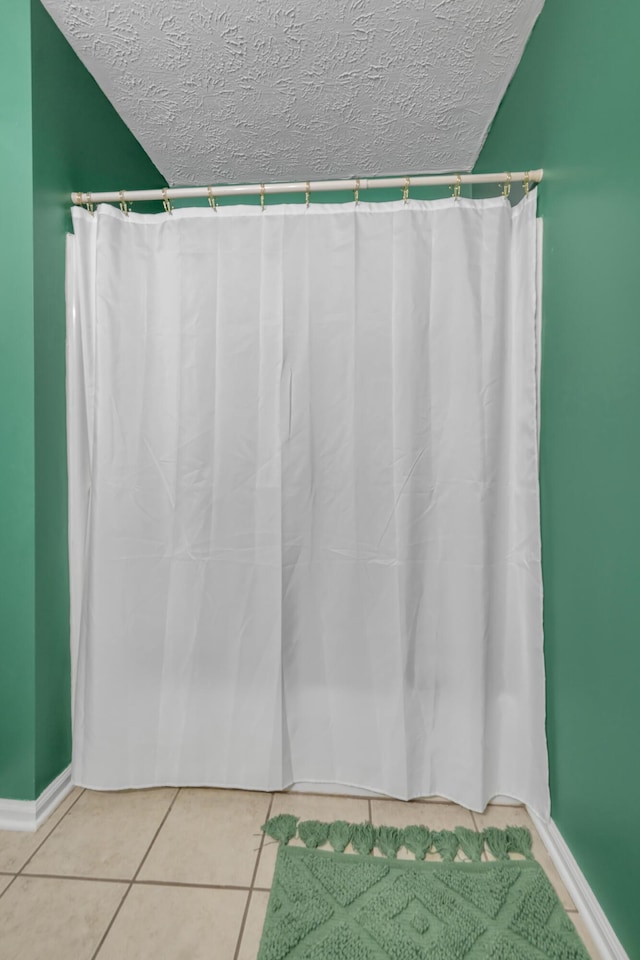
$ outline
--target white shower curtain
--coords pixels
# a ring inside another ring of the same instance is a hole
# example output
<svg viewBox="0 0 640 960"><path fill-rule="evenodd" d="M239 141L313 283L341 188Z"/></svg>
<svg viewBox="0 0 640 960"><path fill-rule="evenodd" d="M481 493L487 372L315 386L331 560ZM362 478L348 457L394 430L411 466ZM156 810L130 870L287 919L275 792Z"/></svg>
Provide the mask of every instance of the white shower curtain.
<svg viewBox="0 0 640 960"><path fill-rule="evenodd" d="M94 216L74 208L68 283L68 399L75 783L105 789L160 785L211 785L274 790L305 780L363 787L401 798L439 794L479 811L497 793L524 801L543 817L548 814L537 463L535 297L535 196L533 192L513 209L505 199L297 206L194 208L156 215L135 215L101 205Z"/></svg>

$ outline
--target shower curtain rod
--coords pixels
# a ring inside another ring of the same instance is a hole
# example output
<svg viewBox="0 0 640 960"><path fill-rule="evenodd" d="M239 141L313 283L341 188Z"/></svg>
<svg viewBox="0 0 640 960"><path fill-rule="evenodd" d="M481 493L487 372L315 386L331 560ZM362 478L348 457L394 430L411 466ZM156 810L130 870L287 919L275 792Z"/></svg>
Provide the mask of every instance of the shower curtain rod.
<svg viewBox="0 0 640 960"><path fill-rule="evenodd" d="M463 184L480 184L503 183L507 194L511 183L522 181L527 190L530 183L539 183L543 178L543 169L529 171L476 174L454 174L345 179L282 183L187 187L170 187L162 189L134 190L124 190L104 192L71 192L73 204L90 206L95 203L118 202L122 205L136 201L163 201L167 209L172 199L205 197L213 204L219 197L258 195L263 199L269 194L304 193L308 196L315 192L348 190L357 193L361 190L387 188L402 188L406 200L410 187L425 186L454 186L454 192Z"/></svg>

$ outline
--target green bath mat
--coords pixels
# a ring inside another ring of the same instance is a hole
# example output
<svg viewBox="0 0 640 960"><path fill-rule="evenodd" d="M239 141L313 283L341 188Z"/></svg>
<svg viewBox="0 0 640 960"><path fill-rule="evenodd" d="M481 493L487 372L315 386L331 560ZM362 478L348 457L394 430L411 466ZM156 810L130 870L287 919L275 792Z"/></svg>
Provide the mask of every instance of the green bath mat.
<svg viewBox="0 0 640 960"><path fill-rule="evenodd" d="M530 836L525 829L491 830L479 835L467 830L433 832L423 827L396 828L309 821L297 824L296 818L278 817L262 828L281 843L257 960L589 960L588 955L541 867L530 856ZM499 860L479 861L484 843ZM400 846L409 849L417 859L396 859ZM287 846L296 831L307 846ZM441 854L442 860L422 860L429 849ZM460 848L471 860L452 860ZM342 853L349 842L361 852ZM335 850L316 849L328 840ZM374 846L386 856L372 856ZM520 859L510 859L512 853L520 853Z"/></svg>

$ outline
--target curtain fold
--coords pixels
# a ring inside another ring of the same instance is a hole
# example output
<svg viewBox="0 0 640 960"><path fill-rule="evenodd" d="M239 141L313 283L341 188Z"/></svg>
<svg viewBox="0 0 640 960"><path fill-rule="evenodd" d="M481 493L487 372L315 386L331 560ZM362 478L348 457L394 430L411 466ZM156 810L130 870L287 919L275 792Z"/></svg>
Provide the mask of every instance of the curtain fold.
<svg viewBox="0 0 640 960"><path fill-rule="evenodd" d="M307 780L361 787L403 798L441 794L478 811L495 795L510 795L548 816L536 420L535 191L512 209L506 199L297 206L196 208L139 216L101 205L94 216L76 207L68 263L68 400L75 783L108 790L166 784L227 786L272 790Z"/></svg>

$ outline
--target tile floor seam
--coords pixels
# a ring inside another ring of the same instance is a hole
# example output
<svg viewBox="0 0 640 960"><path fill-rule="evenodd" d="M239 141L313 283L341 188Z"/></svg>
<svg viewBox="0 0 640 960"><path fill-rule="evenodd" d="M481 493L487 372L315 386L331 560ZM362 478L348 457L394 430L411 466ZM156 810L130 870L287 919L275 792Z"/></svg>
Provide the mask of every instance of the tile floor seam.
<svg viewBox="0 0 640 960"><path fill-rule="evenodd" d="M260 842L258 847L256 859L250 885L250 890L253 890L258 871L265 840L265 833L261 830ZM265 823L269 820L275 797L275 793L272 792L266 816Z"/></svg>
<svg viewBox="0 0 640 960"><path fill-rule="evenodd" d="M24 863L16 875L22 875L25 869L42 847L49 839L65 819L70 811L72 810L83 795L86 789L81 788L80 792L75 799L53 827Z"/></svg>
<svg viewBox="0 0 640 960"><path fill-rule="evenodd" d="M238 960L242 944L243 938L252 898L253 890L251 887L248 892L244 910L240 925L234 953L233 960Z"/></svg>
<svg viewBox="0 0 640 960"><path fill-rule="evenodd" d="M351 799L360 800L364 799L387 800L392 800L397 799L384 794L377 794L371 798L365 795L338 793L332 793L318 792L293 790L289 790L274 791L274 793L284 796L304 796L326 798L331 798L340 800L345 799Z"/></svg>
<svg viewBox="0 0 640 960"><path fill-rule="evenodd" d="M30 879L68 880L75 881L122 884L130 884L148 886L159 886L182 887L201 889L213 889L234 890L248 892L253 888L249 886L218 884L209 884L193 882L150 880L132 880L126 877L119 878L68 874L28 873L19 876ZM18 875L5 874L13 877L13 880L17 879ZM266 888L255 888L261 890Z"/></svg>
<svg viewBox="0 0 640 960"><path fill-rule="evenodd" d="M135 883L144 865L155 842L159 835L171 812L178 796L181 792L181 788L177 788L173 798L172 798L166 811L157 829L154 834L150 843L130 883Z"/></svg>
<svg viewBox="0 0 640 960"><path fill-rule="evenodd" d="M12 877L12 879L9 883L5 888L5 889L0 892L0 900L4 895L13 885L18 878L17 874Z"/></svg>
<svg viewBox="0 0 640 960"><path fill-rule="evenodd" d="M252 888L249 886L233 885L217 884L207 884L194 882L174 881L146 880L136 880L131 882L136 886L161 886L202 889L225 890L233 890L243 892L251 892Z"/></svg>
<svg viewBox="0 0 640 960"><path fill-rule="evenodd" d="M97 957L115 921L133 886L133 882L129 882L128 886L123 895L100 940L95 951L92 955L91 960L96 960Z"/></svg>
<svg viewBox="0 0 640 960"><path fill-rule="evenodd" d="M129 882L128 886L109 923L98 944L96 949L92 955L91 960L96 960L130 892L133 887L139 873L147 858L152 847L167 819L171 811L180 792L180 788L177 788L173 797L162 819L160 824L155 832L149 845L133 877Z"/></svg>
<svg viewBox="0 0 640 960"><path fill-rule="evenodd" d="M235 949L233 960L238 960L252 897L253 890L258 871L265 838L265 833L261 831L260 843L258 849L250 886L241 922ZM269 820L275 797L275 793L271 793L271 796L265 820L265 824Z"/></svg>
<svg viewBox="0 0 640 960"><path fill-rule="evenodd" d="M124 877L120 878L108 877L92 877L70 874L27 873L19 876L28 879L43 879L80 881L106 883L127 884L131 883L131 879Z"/></svg>
<svg viewBox="0 0 640 960"><path fill-rule="evenodd" d="M415 798L414 800L406 802L412 802L421 803L426 805L453 806L460 806L457 804L453 801L443 800L437 800L429 798Z"/></svg>

